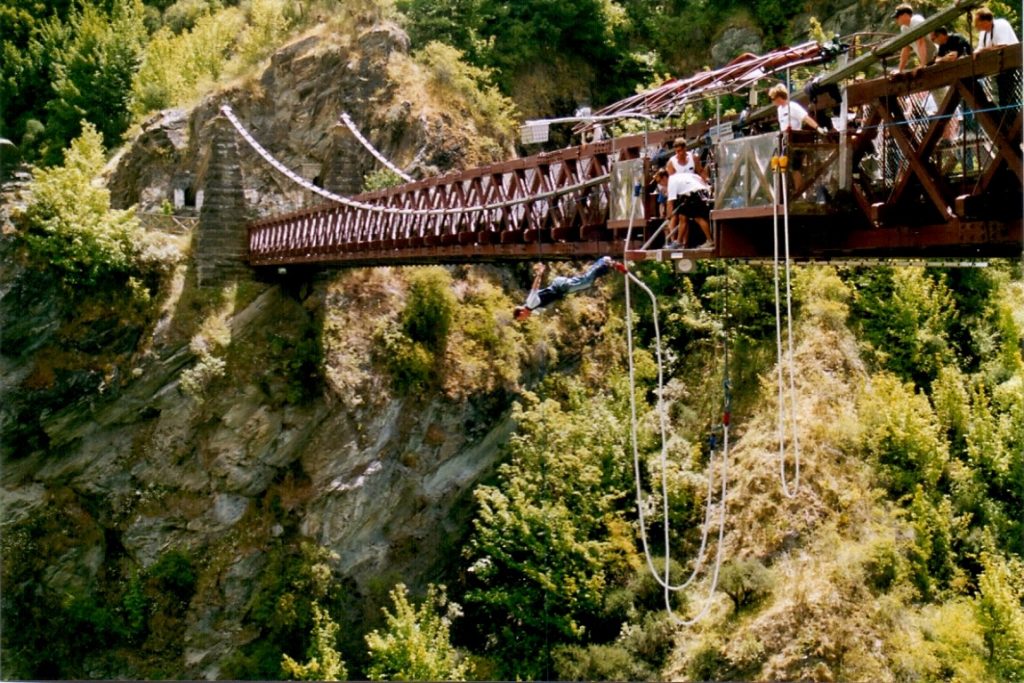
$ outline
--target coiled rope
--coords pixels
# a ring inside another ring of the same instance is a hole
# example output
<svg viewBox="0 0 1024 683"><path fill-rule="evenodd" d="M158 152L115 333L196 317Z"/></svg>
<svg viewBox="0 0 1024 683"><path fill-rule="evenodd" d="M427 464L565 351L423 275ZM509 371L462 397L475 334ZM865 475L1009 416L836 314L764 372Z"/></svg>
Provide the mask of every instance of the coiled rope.
<svg viewBox="0 0 1024 683"><path fill-rule="evenodd" d="M549 199L605 183L611 176L607 173L573 185L560 188L544 193L494 203L442 209L414 209L366 203L336 194L317 186L293 172L268 152L243 126L229 106L224 104L220 110L252 149L270 165L292 181L306 189L331 201L352 208L364 211L394 215L421 216L431 216L454 215L507 208L527 203Z"/></svg>
<svg viewBox="0 0 1024 683"><path fill-rule="evenodd" d="M800 480L800 449L796 421L795 367L793 349L791 278L791 266L789 236L788 186L786 176L788 157L782 154L782 132L779 141L779 154L771 159L774 173L773 194L773 271L776 323L777 361L777 389L778 411L777 429L779 444L778 456L780 480L784 497L794 498L799 490ZM779 215L778 206L780 175L783 206L783 217L785 272L785 288L787 327L787 361L789 373L789 424L791 430L795 464L792 491L789 485L786 473L785 439L786 405L784 394L782 333L780 301L779 252Z"/></svg>
<svg viewBox="0 0 1024 683"><path fill-rule="evenodd" d="M636 490L636 499L642 547L647 565L652 575L664 591L666 610L673 622L682 626L693 625L708 613L717 586L722 557L728 473L729 438L727 410L723 417L723 439L721 489L719 504L718 543L711 585L702 607L692 619L684 620L675 615L671 603L671 593L680 591L690 585L697 576L705 558L708 532L713 512L712 498L714 471L714 449L709 462L707 501L700 548L691 574L682 584L671 584L671 559L667 469L667 413L664 401L664 375L657 298L647 285L627 270L625 282L626 317L631 423L631 442ZM660 574L655 565L648 543L641 477L637 430L637 417L632 323L631 282L641 288L651 298L656 345L656 356L658 371L658 409L661 441L660 465L664 527L664 575ZM629 225L625 241L624 261L633 232L635 203L641 186L637 182L631 200Z"/></svg>

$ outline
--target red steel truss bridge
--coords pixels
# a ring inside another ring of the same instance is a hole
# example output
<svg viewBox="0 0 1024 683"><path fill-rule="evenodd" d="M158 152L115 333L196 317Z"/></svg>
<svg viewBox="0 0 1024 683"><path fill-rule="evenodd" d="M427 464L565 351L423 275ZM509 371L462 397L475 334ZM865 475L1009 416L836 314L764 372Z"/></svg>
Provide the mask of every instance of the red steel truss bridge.
<svg viewBox="0 0 1024 683"><path fill-rule="evenodd" d="M632 224L631 258L772 259L773 227L783 204L773 191L772 163L779 141L778 133L735 135L729 120L713 120L678 129L650 131L433 177L349 198L332 195L295 176L258 145L227 107L223 110L241 134L268 162L328 200L321 207L261 219L247 226L251 266L322 265L341 266L577 259L623 252L626 233ZM792 132L789 157L803 162L788 198L790 257L800 260L876 259L978 259L1021 256L1024 241L1022 198L1021 45L1014 45L904 73L844 83L846 120L825 138ZM708 144L714 170L713 250L661 251L657 228L662 222L651 191L651 158L679 135ZM747 91L785 68L820 61L821 45L812 43L758 57L748 54L721 70L666 84L646 97L640 95L606 109L613 113L655 115L696 98ZM918 35L911 32L891 41L868 58L893 53ZM774 122L774 109L762 109L743 123ZM834 104L827 93L816 100L818 109Z"/></svg>

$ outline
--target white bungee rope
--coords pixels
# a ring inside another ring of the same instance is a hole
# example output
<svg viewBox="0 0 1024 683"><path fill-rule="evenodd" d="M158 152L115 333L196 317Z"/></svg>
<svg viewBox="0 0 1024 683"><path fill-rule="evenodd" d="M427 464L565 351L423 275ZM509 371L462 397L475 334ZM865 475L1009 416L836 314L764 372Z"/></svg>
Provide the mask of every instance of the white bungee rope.
<svg viewBox="0 0 1024 683"><path fill-rule="evenodd" d="M228 104L221 106L220 110L252 149L270 165L289 179L309 191L341 205L364 211L394 215L399 214L409 216L432 216L455 215L507 208L527 203L546 200L576 191L602 184L610 178L610 174L604 174L579 183L536 195L487 204L441 209L415 209L366 203L336 194L318 186L298 175L270 154L245 128L237 118Z"/></svg>
<svg viewBox="0 0 1024 683"><path fill-rule="evenodd" d="M399 168L390 161L365 138L356 126L347 112L342 112L340 119L346 126L354 136L375 158L389 170L396 174L407 182L412 182L414 178Z"/></svg>
<svg viewBox="0 0 1024 683"><path fill-rule="evenodd" d="M682 590L691 584L698 574L706 555L707 538L713 512L712 498L714 471L714 449L709 460L707 501L700 548L691 574L682 584L671 584L670 567L671 557L667 470L667 415L664 403L664 376L657 302L656 296L643 282L627 270L625 283L626 317L631 423L631 436L639 527L645 559L651 574L664 591L666 610L673 622L682 626L693 625L708 613L717 585L722 559L728 474L729 435L728 411L723 418L723 440L721 493L719 502L718 543L711 585L702 607L692 619L684 620L675 615L671 603L671 593ZM635 374L632 327L631 281L647 293L652 303L658 373L658 408L661 437L661 462L665 557L663 577L655 566L648 542L642 490L637 430L637 414L635 394ZM639 184L631 195L630 218L623 256L625 260L634 224L636 196L639 192Z"/></svg>
<svg viewBox="0 0 1024 683"><path fill-rule="evenodd" d="M791 279L791 267L789 233L788 187L786 175L787 157L781 155L782 134L780 132L779 153L772 162L774 172L773 195L773 267L776 322L777 362L777 386L778 416L777 421L779 476L783 494L787 498L796 498L800 485L800 450L796 420L795 366L793 350ZM778 202L780 175L782 188L785 273L785 284L788 343L786 357L789 373L789 399L788 412L784 393L784 389L779 266L779 219ZM794 453L794 475L791 489L786 473L785 440L785 425L787 411Z"/></svg>

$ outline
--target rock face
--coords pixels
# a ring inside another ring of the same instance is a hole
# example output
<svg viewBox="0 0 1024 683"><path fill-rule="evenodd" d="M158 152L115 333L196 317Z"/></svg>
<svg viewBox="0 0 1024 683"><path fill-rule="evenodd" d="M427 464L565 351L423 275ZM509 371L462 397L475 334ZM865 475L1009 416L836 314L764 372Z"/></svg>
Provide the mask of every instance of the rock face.
<svg viewBox="0 0 1024 683"><path fill-rule="evenodd" d="M285 164L337 193L355 193L376 162L337 121L346 110L384 154L401 164L436 162L429 150L461 148L443 116L432 118L412 104L420 95L399 92L387 70L408 51L408 40L398 28L382 25L366 32L350 46L318 34L296 41L275 54L259 80L209 98L191 112L170 110L153 117L108 170L114 206L153 211L167 201L200 216L190 271L180 274L159 320L130 354L129 377L101 363L62 376L43 355L67 342L57 288L39 289L19 270L5 229L0 300L3 426L26 436L5 444L1 494L4 553L4 617L65 626L53 614L105 623L97 614L126 615L129 584L176 553L191 559L195 588L171 607L142 615L142 654L113 657L107 641L130 636L101 634L77 672L89 677L223 677L227 660L260 635L247 620L254 591L270 565L266 549L308 540L337 554L331 568L360 604L388 579L423 587L450 561L467 527L471 490L493 466L512 427L506 404L504 416L468 437L463 426L477 419L468 403L438 396L394 398L363 354L341 359L359 378L361 401L328 390L315 379L295 378L296 330L322 331L325 282L293 290L244 282L238 289L259 295L231 309L216 345L202 337L212 298L237 289L196 290L196 284L224 285L242 271L245 220L310 204L312 198L264 164L218 114L226 101L255 136ZM395 315L371 297L349 307L369 336L382 316ZM45 665L45 648L22 644L38 668L17 670L6 656L3 673L21 677L61 673ZM188 374L203 378L201 395L182 387ZM42 399L17 402L20 412L8 409L10 397L42 395ZM448 154L448 164L481 162ZM17 431L21 419L33 427Z"/></svg>
<svg viewBox="0 0 1024 683"><path fill-rule="evenodd" d="M470 407L444 399L390 398L381 390L356 408L328 394L297 404L282 403L275 374L259 372L271 365L265 345L269 335L285 335L309 316L302 304L273 286L231 317L231 343L239 357L228 357L229 376L213 384L201 405L179 391L181 371L197 360L188 347L164 348L140 366L139 378L112 397L95 397L54 412L43 421L50 448L5 463L1 493L5 536L34 536L31 552L7 549L7 561L24 563L16 575L38 582L40 591L77 594L93 591L122 563L146 572L171 550L194 558L199 587L184 610L181 660L166 662L191 678L223 677L224 662L255 635L245 621L254 590L267 566L264 548L302 538L334 551L336 579L354 586L355 597L368 595L384 576L417 586L436 579L465 532L470 491L493 466L513 425L506 415L475 439L463 435ZM94 674L140 676L140 671L99 668ZM369 387L386 385L385 377L366 376ZM51 534L73 538L54 548ZM320 305L323 294L314 288L310 296ZM378 310L366 310L368 322Z"/></svg>
<svg viewBox="0 0 1024 683"><path fill-rule="evenodd" d="M143 124L143 132L118 158L108 180L115 209L137 204L144 212L158 209L165 200L185 211L197 211L198 193L203 189L206 158L221 104L229 104L243 124L268 151L302 177L333 192L348 195L360 192L364 176L379 165L340 121L341 112L348 112L365 136L388 158L414 172L427 168L444 170L488 161L451 152L475 148L459 140L473 137L473 129L451 127L444 102L431 103L429 94L404 92L392 73L417 68L410 65L408 36L394 25L378 25L363 32L351 45L323 31L299 39L277 51L258 80L210 96L189 114L174 109L159 113ZM239 148L244 194L254 218L323 203L323 199L278 174L243 142Z"/></svg>

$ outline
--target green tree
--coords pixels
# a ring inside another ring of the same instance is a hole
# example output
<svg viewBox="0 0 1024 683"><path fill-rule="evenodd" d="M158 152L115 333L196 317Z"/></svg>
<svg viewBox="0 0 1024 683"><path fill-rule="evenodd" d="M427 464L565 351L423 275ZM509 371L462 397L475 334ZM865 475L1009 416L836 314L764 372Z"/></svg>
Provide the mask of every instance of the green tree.
<svg viewBox="0 0 1024 683"><path fill-rule="evenodd" d="M551 399L541 401L528 394L526 406L517 406L513 414L519 430L509 441L509 461L499 467L497 485L478 487L475 494L479 507L467 553L470 560L471 587L466 597L479 611L489 649L500 659L506 677L536 678L551 667L549 646L585 643L588 622L600 612L609 587L625 583L636 560L632 530L622 509L631 481L626 457L628 433L624 426L625 415L612 409L611 398L587 395L571 386L566 407Z"/></svg>
<svg viewBox="0 0 1024 683"><path fill-rule="evenodd" d="M429 585L424 601L417 607L410 603L406 586L400 582L389 592L395 612L382 608L387 625L383 632L376 629L366 636L370 659L368 673L370 680L445 680L462 681L470 672L470 665L450 643L450 624L452 619L461 614L459 604L448 601L444 586Z"/></svg>
<svg viewBox="0 0 1024 683"><path fill-rule="evenodd" d="M863 335L870 344L873 354L883 366L905 379L913 380L919 388L928 386L937 376L939 368L956 360L954 350L950 342L949 333L958 316L954 300L941 274L928 273L922 268L874 268L860 277L854 307Z"/></svg>
<svg viewBox="0 0 1024 683"><path fill-rule="evenodd" d="M109 191L94 184L94 180L104 165L104 152L100 134L91 124L85 123L81 134L64 154L64 165L36 171L33 186L33 198L26 210L26 241L35 261L56 269L68 287L93 286L103 282L127 277L134 265L140 229L133 211L111 211Z"/></svg>
<svg viewBox="0 0 1024 683"><path fill-rule="evenodd" d="M993 672L999 680L1012 681L1024 681L1024 608L1022 604L1023 596L1016 593L1011 585L1009 569L1005 560L995 555L987 554L982 558L985 569L979 580L979 593L976 603L978 619L981 624L985 643L988 650L989 662ZM1018 572L1022 564L1018 561Z"/></svg>
<svg viewBox="0 0 1024 683"><path fill-rule="evenodd" d="M119 143L130 122L130 106L133 76L140 63L146 37L141 0L114 0L109 15L88 2L69 16L71 36L65 50L55 58L53 86L54 98L47 103L46 142L43 158L48 163L56 162L66 144L80 133L83 120L93 123L102 135L106 146L111 147Z"/></svg>
<svg viewBox="0 0 1024 683"><path fill-rule="evenodd" d="M339 628L327 612L315 600L312 604L313 616L313 626L310 645L307 651L308 662L301 664L286 654L282 658L282 669L290 680L320 680L331 681L346 680L347 670L337 647L337 633Z"/></svg>

